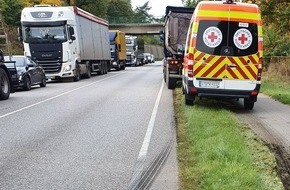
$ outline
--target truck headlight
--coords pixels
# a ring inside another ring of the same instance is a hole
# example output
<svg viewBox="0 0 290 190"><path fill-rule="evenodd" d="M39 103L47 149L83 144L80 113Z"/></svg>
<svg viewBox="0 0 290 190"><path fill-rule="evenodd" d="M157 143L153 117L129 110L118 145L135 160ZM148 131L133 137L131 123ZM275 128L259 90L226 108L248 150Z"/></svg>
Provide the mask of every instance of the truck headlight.
<svg viewBox="0 0 290 190"><path fill-rule="evenodd" d="M71 65L66 65L68 66L65 66L63 70L66 71L70 71L71 69Z"/></svg>

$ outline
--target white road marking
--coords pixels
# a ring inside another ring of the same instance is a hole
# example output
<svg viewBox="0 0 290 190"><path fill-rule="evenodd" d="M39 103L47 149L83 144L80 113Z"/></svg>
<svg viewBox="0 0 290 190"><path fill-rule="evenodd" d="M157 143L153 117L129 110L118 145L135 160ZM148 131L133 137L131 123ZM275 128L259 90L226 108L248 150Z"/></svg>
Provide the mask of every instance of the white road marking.
<svg viewBox="0 0 290 190"><path fill-rule="evenodd" d="M137 161L144 161L147 155L148 150L152 134L153 128L154 128L154 124L156 119L157 112L159 105L163 89L164 85L164 81L163 81L160 89L154 106L149 123L147 129L146 134L143 141L142 147L141 147Z"/></svg>
<svg viewBox="0 0 290 190"><path fill-rule="evenodd" d="M68 91L52 97L41 101L30 105L19 109L8 113L0 116L0 119L11 115L22 111L38 105L46 102L57 98L70 93L84 88L100 82L113 78L121 74L121 73L119 74L102 79L88 84Z"/></svg>

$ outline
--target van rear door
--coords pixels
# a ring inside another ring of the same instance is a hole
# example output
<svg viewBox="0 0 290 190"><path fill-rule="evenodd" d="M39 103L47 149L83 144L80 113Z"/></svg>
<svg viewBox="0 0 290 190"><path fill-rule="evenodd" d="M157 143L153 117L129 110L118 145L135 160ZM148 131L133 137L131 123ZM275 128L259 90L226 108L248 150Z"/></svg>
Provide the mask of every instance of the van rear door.
<svg viewBox="0 0 290 190"><path fill-rule="evenodd" d="M222 5L224 6L228 6L228 13L229 17L226 19L222 19L218 17L211 17L211 19L200 20L199 23L196 39L196 50L194 53L194 75L196 79L194 85L198 87L226 89L231 90L255 90L258 71L258 30L257 23L250 23L249 20L243 19L232 18L231 15L237 15L237 13L231 13L230 5ZM214 8L218 10L218 6Z"/></svg>

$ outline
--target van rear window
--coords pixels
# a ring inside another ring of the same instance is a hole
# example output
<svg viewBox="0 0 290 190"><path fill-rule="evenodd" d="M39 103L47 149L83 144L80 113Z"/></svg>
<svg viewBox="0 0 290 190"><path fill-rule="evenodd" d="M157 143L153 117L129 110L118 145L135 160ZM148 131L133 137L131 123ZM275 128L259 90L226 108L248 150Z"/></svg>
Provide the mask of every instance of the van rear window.
<svg viewBox="0 0 290 190"><path fill-rule="evenodd" d="M257 24L251 23L246 23L227 21L212 21L204 20L200 21L197 34L197 38L196 49L202 52L213 55L234 56L244 56L254 54L258 52L258 31Z"/></svg>

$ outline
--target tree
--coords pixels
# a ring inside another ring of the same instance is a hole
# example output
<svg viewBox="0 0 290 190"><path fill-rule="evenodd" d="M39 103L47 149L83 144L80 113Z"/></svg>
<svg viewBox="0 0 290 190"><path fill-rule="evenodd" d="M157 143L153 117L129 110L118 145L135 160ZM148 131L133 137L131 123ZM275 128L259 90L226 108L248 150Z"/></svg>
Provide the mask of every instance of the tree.
<svg viewBox="0 0 290 190"><path fill-rule="evenodd" d="M196 5L202 0L182 0L182 3L187 7L196 7Z"/></svg>
<svg viewBox="0 0 290 190"><path fill-rule="evenodd" d="M3 0L2 3L3 1L1 12L3 18L5 23L6 24L10 26L19 26L20 24L20 19L21 11L23 7L22 2L21 2L18 0Z"/></svg>
<svg viewBox="0 0 290 190"><path fill-rule="evenodd" d="M92 14L102 18L104 19L108 19L107 13L108 7L108 1L110 0L97 0L99 1L93 0L74 0L74 5L85 10L86 11Z"/></svg>
<svg viewBox="0 0 290 190"><path fill-rule="evenodd" d="M155 21L154 16L149 14L148 11L150 11L151 7L149 7L149 1L147 1L147 2L142 5L143 6L137 7L136 8L134 11L135 12L134 16L135 20L134 18L133 22L138 23L149 23Z"/></svg>
<svg viewBox="0 0 290 190"><path fill-rule="evenodd" d="M111 0L108 5L108 10L107 12L109 23L131 23L131 22L134 17L134 13L131 7L131 3L127 1L121 0Z"/></svg>
<svg viewBox="0 0 290 190"><path fill-rule="evenodd" d="M283 56L290 55L290 19L290 5L289 0L266 0L260 2L262 16L264 28L264 48L266 56L271 56L276 55L278 56L285 55Z"/></svg>

